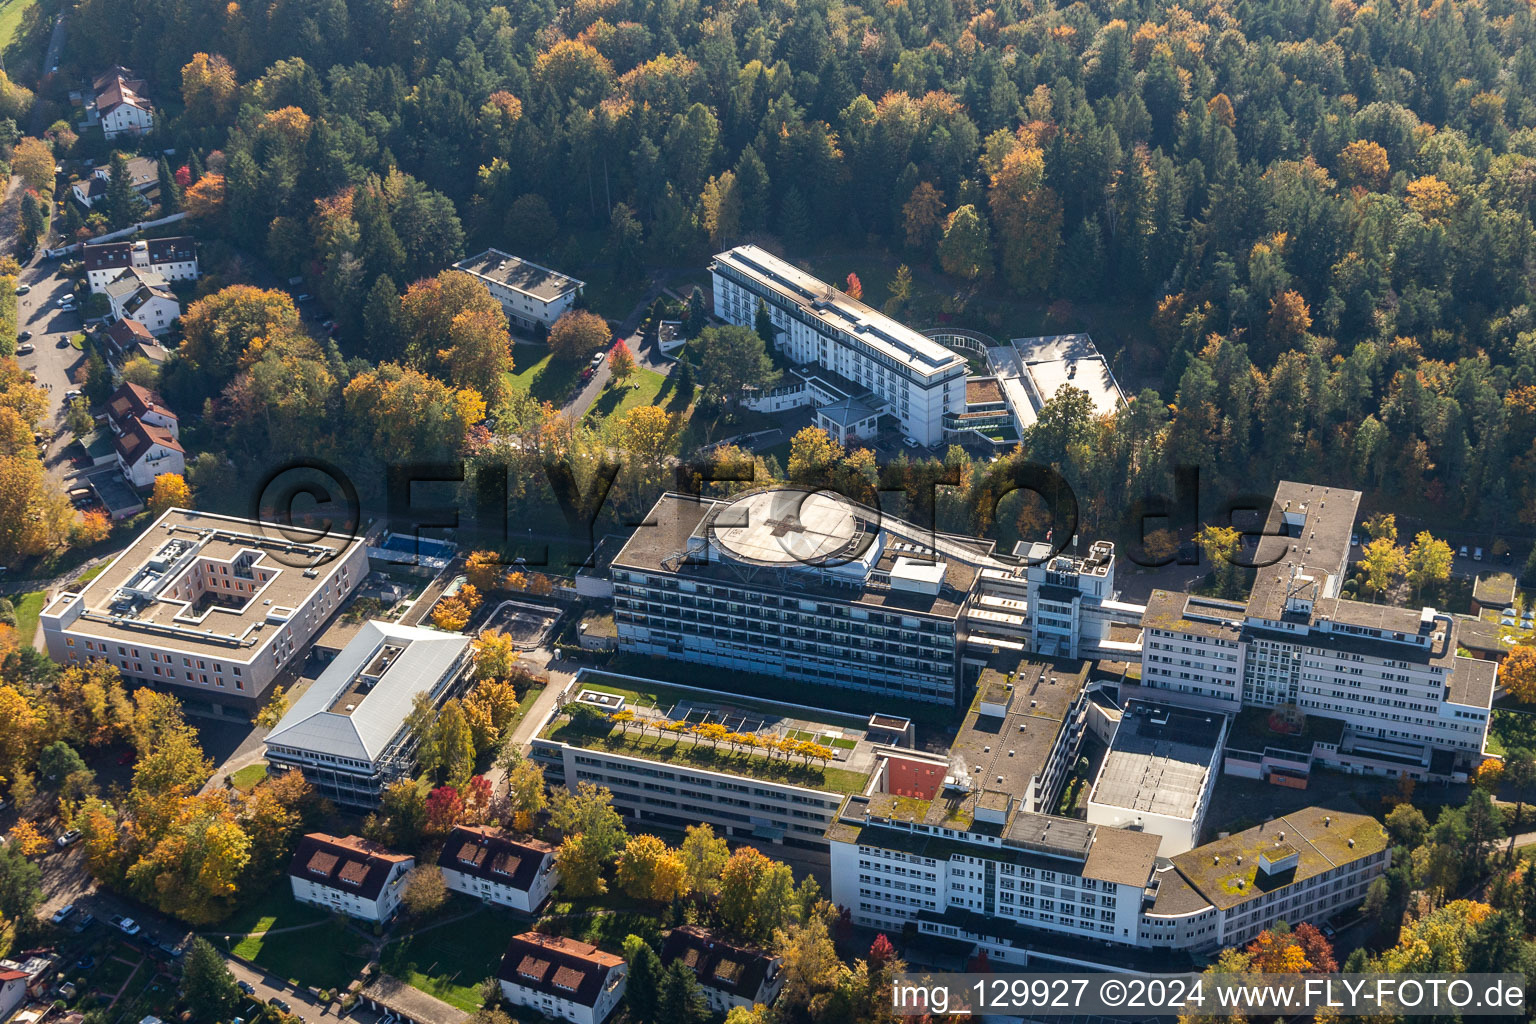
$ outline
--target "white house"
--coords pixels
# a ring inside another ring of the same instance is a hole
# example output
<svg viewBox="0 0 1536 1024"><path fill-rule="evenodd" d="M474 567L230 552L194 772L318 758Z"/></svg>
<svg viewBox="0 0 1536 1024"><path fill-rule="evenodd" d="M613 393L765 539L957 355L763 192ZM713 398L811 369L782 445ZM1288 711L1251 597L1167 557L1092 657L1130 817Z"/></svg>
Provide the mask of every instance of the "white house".
<svg viewBox="0 0 1536 1024"><path fill-rule="evenodd" d="M551 893L558 879L554 864L555 848L539 840L517 837L503 830L486 826L461 826L455 828L447 838L438 861L447 888L529 914L535 913Z"/></svg>
<svg viewBox="0 0 1536 1024"><path fill-rule="evenodd" d="M782 958L760 949L736 945L718 938L708 930L697 926L686 925L672 929L663 943L660 958L665 967L680 962L695 973L711 1011L724 1015L737 1006L771 1005L783 987Z"/></svg>
<svg viewBox="0 0 1536 1024"><path fill-rule="evenodd" d="M102 292L112 282L119 278L123 270L134 268L155 273L168 282L196 280L200 274L195 240L188 236L169 237L84 245L80 253L92 293Z"/></svg>
<svg viewBox="0 0 1536 1024"><path fill-rule="evenodd" d="M387 922L399 910L406 877L415 864L414 857L393 852L378 844L356 836L340 838L324 833L311 833L301 838L290 866L289 875L294 898L299 901L318 905L358 919L374 922Z"/></svg>
<svg viewBox="0 0 1536 1024"><path fill-rule="evenodd" d="M135 77L131 70L116 65L93 81L95 92L95 110L106 139L110 141L121 135L139 136L152 129L154 122L153 107L145 95L145 81Z"/></svg>
<svg viewBox="0 0 1536 1024"><path fill-rule="evenodd" d="M153 335L165 334L182 313L178 298L167 286L165 278L156 272L132 267L121 272L118 278L107 284L104 290L110 305L112 316L118 320L136 320Z"/></svg>
<svg viewBox="0 0 1536 1024"><path fill-rule="evenodd" d="M165 429L135 419L130 421L126 429L114 439L117 462L126 479L136 488L143 489L152 487L156 477L165 474L182 474L185 469L185 453L175 436Z"/></svg>
<svg viewBox="0 0 1536 1024"><path fill-rule="evenodd" d="M128 420L137 419L146 424L164 429L174 438L179 438L179 421L175 413L170 410L156 393L131 382L124 382L109 398L107 404L108 419L115 432L119 432L126 427Z"/></svg>
<svg viewBox="0 0 1536 1024"><path fill-rule="evenodd" d="M547 328L573 307L585 283L545 267L495 249L489 249L476 256L459 261L454 267L480 280L500 303L513 327L531 332L541 323Z"/></svg>
<svg viewBox="0 0 1536 1024"><path fill-rule="evenodd" d="M8 1019L27 999L28 975L24 970L10 968L0 970L0 1020Z"/></svg>
<svg viewBox="0 0 1536 1024"><path fill-rule="evenodd" d="M600 950L595 946L568 938L527 932L512 937L498 974L504 998L515 1005L528 1006L549 1017L556 1017L577 1024L599 1024L611 1014L624 994L627 981L627 966L623 958Z"/></svg>

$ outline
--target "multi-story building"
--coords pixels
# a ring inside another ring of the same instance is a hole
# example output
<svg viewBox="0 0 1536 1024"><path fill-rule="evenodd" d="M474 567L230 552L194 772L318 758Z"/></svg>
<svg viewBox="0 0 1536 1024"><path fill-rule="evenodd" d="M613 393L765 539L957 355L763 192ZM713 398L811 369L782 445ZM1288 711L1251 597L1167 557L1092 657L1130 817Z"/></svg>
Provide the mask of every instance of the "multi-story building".
<svg viewBox="0 0 1536 1024"><path fill-rule="evenodd" d="M616 810L632 821L679 829L702 822L711 824L720 834L825 851L825 829L834 820L843 793L786 780L781 765L764 763L764 771L752 771L759 760L744 759L717 770L692 764L683 758L653 759L644 743L613 748L580 729L561 728L562 709L556 708L532 741L530 756L544 767L548 784L575 787L584 780L611 790ZM605 713L629 710L647 725L711 713L709 709L729 707L739 712L729 720L731 730L777 739L794 733L839 738L838 778L856 777L859 787L875 765L876 738L889 732L848 716L700 690L676 688L677 706L648 707L635 705L609 692L613 684L636 685L673 695L664 684L583 670L573 682L567 703L583 704Z"/></svg>
<svg viewBox="0 0 1536 1024"><path fill-rule="evenodd" d="M65 665L102 659L119 668L126 683L173 689L185 701L207 704L207 710L253 714L276 676L300 654L368 573L363 537L294 543L260 522L178 508L165 511L99 575L76 592L62 591L42 609L41 622L49 656Z"/></svg>
<svg viewBox="0 0 1536 1024"><path fill-rule="evenodd" d="M391 920L400 907L405 881L415 862L412 856L396 853L378 844L356 836L338 837L323 833L310 833L299 841L288 873L295 900L317 905L362 920L380 923Z"/></svg>
<svg viewBox="0 0 1536 1024"><path fill-rule="evenodd" d="M797 364L815 364L867 390L899 424L902 432L922 445L932 445L944 440L945 414L965 412L967 364L962 356L755 245L742 245L717 255L711 264L715 315L733 324L753 327L760 302L766 307L777 332L775 344L780 354Z"/></svg>
<svg viewBox="0 0 1536 1024"><path fill-rule="evenodd" d="M545 267L495 249L488 250L455 263L453 267L480 280L501 304L512 327L528 332L552 326L559 317L573 308L586 283Z"/></svg>
<svg viewBox="0 0 1536 1024"><path fill-rule="evenodd" d="M123 135L135 136L144 134L154 127L153 107L145 94L145 82L130 70L118 65L93 79L94 96L94 113L102 128L105 138L109 141Z"/></svg>
<svg viewBox="0 0 1536 1024"><path fill-rule="evenodd" d="M1431 608L1414 610L1353 600L1343 595L1352 532L1361 495L1357 491L1281 482L1254 555L1257 576L1247 602L1241 605L1158 591L1153 594L1143 618L1142 684L1225 707L1288 708L1345 722L1345 733L1326 761L1349 771L1448 779L1463 774L1480 762L1497 670L1491 664L1457 656L1456 620Z"/></svg>
<svg viewBox="0 0 1536 1024"><path fill-rule="evenodd" d="M469 636L432 629L372 621L365 623L318 678L298 698L266 738L266 758L275 771L298 770L326 798L352 808L375 808L388 784L414 774L417 739L406 722L418 694L426 693L436 707L460 693L467 686L466 670L472 654Z"/></svg>
<svg viewBox="0 0 1536 1024"><path fill-rule="evenodd" d="M487 902L501 905L526 914L535 914L552 892L559 878L554 862L555 848L539 840L518 836L505 830L488 826L460 825L451 830L437 862L448 888Z"/></svg>
<svg viewBox="0 0 1536 1024"><path fill-rule="evenodd" d="M980 564L995 564L988 543L929 532L829 493L780 488L722 501L665 493L612 561L615 623L621 650L815 681L822 684L929 702L954 703L961 697L960 659L964 618Z"/></svg>
<svg viewBox="0 0 1536 1024"><path fill-rule="evenodd" d="M665 967L679 962L696 975L710 1011L725 1016L735 1007L771 1006L783 987L782 958L764 950L732 943L699 926L685 925L672 929L664 939L659 958Z"/></svg>
<svg viewBox="0 0 1536 1024"><path fill-rule="evenodd" d="M178 297L169 288L164 277L153 271L131 267L122 271L116 279L108 283L103 290L108 300L112 317L119 321L135 321L143 325L153 335L166 334L182 314Z"/></svg>
<svg viewBox="0 0 1536 1024"><path fill-rule="evenodd" d="M575 1024L601 1024L615 1009L626 988L627 967L623 958L600 950L595 946L565 937L552 936L530 931L514 936L502 961L498 976L504 998L514 1005L530 1007L548 1017L560 1018Z"/></svg>
<svg viewBox="0 0 1536 1024"><path fill-rule="evenodd" d="M1086 554L1053 551L1051 544L1040 542L1018 546L1016 564L981 568L977 594L966 619L973 643L1014 642L1026 650L1046 657L1132 659L1139 654L1138 636L1143 607L1119 600L1115 585L1116 550L1109 540L1090 543Z"/></svg>
<svg viewBox="0 0 1536 1024"><path fill-rule="evenodd" d="M1220 768L1220 759L1230 719L1223 714L1137 699L1128 701L1087 798L1086 821L1154 833L1161 838L1159 855L1167 858L1197 846Z"/></svg>
<svg viewBox="0 0 1536 1024"><path fill-rule="evenodd" d="M143 240L88 244L82 247L81 256L90 290L94 293L102 292L126 270L134 269L157 274L166 282L197 280L200 272L195 240L187 235Z"/></svg>

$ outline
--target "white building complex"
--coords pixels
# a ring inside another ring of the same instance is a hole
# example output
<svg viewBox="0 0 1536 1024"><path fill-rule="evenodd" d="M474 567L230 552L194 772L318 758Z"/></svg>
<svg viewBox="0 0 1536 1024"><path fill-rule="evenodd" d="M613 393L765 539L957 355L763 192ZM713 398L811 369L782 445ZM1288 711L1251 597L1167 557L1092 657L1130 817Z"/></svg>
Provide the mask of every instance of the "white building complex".
<svg viewBox="0 0 1536 1024"><path fill-rule="evenodd" d="M495 249L488 250L455 263L454 268L469 274L482 282L503 307L512 327L525 331L534 331L540 324L547 328L573 307L585 283L545 267Z"/></svg>
<svg viewBox="0 0 1536 1024"><path fill-rule="evenodd" d="M40 617L49 656L65 666L101 658L119 668L126 684L170 688L186 701L195 701L217 712L254 713L277 674L306 652L306 647L368 573L364 539L324 539L316 543L288 541L274 525L174 507L166 511L96 577L76 592L63 591L45 606Z"/></svg>
<svg viewBox="0 0 1536 1024"><path fill-rule="evenodd" d="M742 245L717 255L711 263L715 315L734 324L753 328L759 303L765 303L777 331L776 346L793 363L819 367L846 381L864 406L874 405L897 421L903 434L926 446L943 441L945 414L964 412L967 368L965 358L755 245Z"/></svg>
<svg viewBox="0 0 1536 1024"><path fill-rule="evenodd" d="M1264 709L1280 738L1304 731L1312 716L1339 720L1343 733L1330 731L1300 761L1302 778L1313 760L1351 772L1443 779L1462 777L1481 761L1497 670L1495 663L1457 656L1456 619L1431 608L1413 610L1352 600L1342 594L1360 495L1357 491L1281 482L1254 557L1258 575L1247 602L1239 604L1155 590L1143 617L1142 685L1183 703L1235 712L1240 708ZM1279 746L1295 748L1294 739Z"/></svg>
<svg viewBox="0 0 1536 1024"><path fill-rule="evenodd" d="M365 623L314 683L297 699L266 738L266 758L275 771L298 770L326 798L352 808L374 808L388 784L414 774L416 741L406 723L417 694L427 693L437 707L462 691L466 683L466 669L471 657L471 640L467 635L372 621Z"/></svg>
<svg viewBox="0 0 1536 1024"><path fill-rule="evenodd" d="M515 1006L528 1006L547 1017L561 1019L574 1024L601 1024L616 1008L625 991L627 980L627 967L623 958L571 938L552 936L530 931L515 936L511 939L497 975L504 998Z"/></svg>

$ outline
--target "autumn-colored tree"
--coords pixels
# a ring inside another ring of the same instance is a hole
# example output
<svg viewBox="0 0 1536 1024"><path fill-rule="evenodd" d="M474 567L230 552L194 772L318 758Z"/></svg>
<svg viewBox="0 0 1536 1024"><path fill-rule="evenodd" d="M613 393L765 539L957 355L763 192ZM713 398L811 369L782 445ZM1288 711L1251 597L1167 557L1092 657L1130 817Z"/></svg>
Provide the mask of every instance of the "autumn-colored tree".
<svg viewBox="0 0 1536 1024"><path fill-rule="evenodd" d="M1356 140L1345 146L1339 157L1339 175L1344 182L1370 190L1380 190L1388 183L1391 173L1389 157L1385 149L1376 142L1369 140Z"/></svg>
<svg viewBox="0 0 1536 1024"><path fill-rule="evenodd" d="M69 540L72 547L81 548L94 546L107 538L111 531L111 521L105 512L99 509L94 508L81 511L70 526Z"/></svg>
<svg viewBox="0 0 1536 1024"><path fill-rule="evenodd" d="M445 834L462 819L465 808L464 802L457 788L445 784L434 789L426 797L426 825L432 833Z"/></svg>
<svg viewBox="0 0 1536 1024"><path fill-rule="evenodd" d="M210 383L220 388L242 367L249 366L266 346L285 333L300 331L300 318L292 297L286 292L233 284L190 304L182 316L183 341L178 353L208 377Z"/></svg>
<svg viewBox="0 0 1536 1024"><path fill-rule="evenodd" d="M1524 703L1536 702L1536 645L1520 644L1511 648L1499 669L1499 682L1515 699Z"/></svg>
<svg viewBox="0 0 1536 1024"><path fill-rule="evenodd" d="M1433 175L1425 175L1408 184L1406 200L1407 205L1427 221L1442 221L1447 219L1453 211L1458 198L1448 184Z"/></svg>
<svg viewBox="0 0 1536 1024"><path fill-rule="evenodd" d="M183 199L183 209L191 219L202 221L216 221L224 212L226 196L225 179L222 174L207 173L200 178L185 191Z"/></svg>
<svg viewBox="0 0 1536 1024"><path fill-rule="evenodd" d="M1405 551L1385 536L1372 541L1365 546L1360 562L1364 575L1365 586L1376 594L1382 594L1398 579L1402 577L1407 567L1407 561Z"/></svg>
<svg viewBox="0 0 1536 1024"><path fill-rule="evenodd" d="M1215 121L1230 129L1235 129L1236 125L1235 111L1229 97L1224 93L1217 93L1207 104L1207 111Z"/></svg>
<svg viewBox="0 0 1536 1024"><path fill-rule="evenodd" d="M1241 536L1235 529L1213 525L1202 527L1195 538L1211 565L1211 572L1223 597L1233 597L1239 587L1238 561Z"/></svg>
<svg viewBox="0 0 1536 1024"><path fill-rule="evenodd" d="M401 899L408 912L414 917L425 917L439 910L447 900L448 890L441 868L434 864L418 864L410 873Z"/></svg>
<svg viewBox="0 0 1536 1024"><path fill-rule="evenodd" d="M56 161L52 147L42 139L25 137L17 142L11 153L11 172L20 177L31 188L39 192L50 189L54 181Z"/></svg>
<svg viewBox="0 0 1536 1024"><path fill-rule="evenodd" d="M614 75L612 63L596 49L587 43L569 39L562 39L536 57L533 70L535 83L542 89L547 89L551 95L589 109L607 92Z"/></svg>
<svg viewBox="0 0 1536 1024"><path fill-rule="evenodd" d="M30 820L22 819L13 826L9 834L9 841L26 857L35 857L48 850L49 842Z"/></svg>
<svg viewBox="0 0 1536 1024"><path fill-rule="evenodd" d="M66 542L74 514L67 498L48 474L34 452L0 457L0 564L10 564L23 557L40 555L58 548Z"/></svg>
<svg viewBox="0 0 1536 1024"><path fill-rule="evenodd" d="M1269 327L1270 337L1279 349L1285 350L1297 347L1312 325L1312 319L1308 305L1302 296L1294 290L1287 290L1275 296L1270 302Z"/></svg>
<svg viewBox="0 0 1536 1024"><path fill-rule="evenodd" d="M938 241L944 222L944 200L942 195L930 182L922 181L915 187L903 206L906 243L909 248L921 252L929 251Z"/></svg>
<svg viewBox="0 0 1536 1024"><path fill-rule="evenodd" d="M752 847L742 847L733 852L721 870L717 908L723 923L732 932L750 941L764 941L789 920L793 903L793 876L787 864L772 861Z"/></svg>
<svg viewBox="0 0 1536 1024"><path fill-rule="evenodd" d="M485 630L470 643L474 653L474 677L478 680L510 680L519 656L516 646L511 637L497 630Z"/></svg>
<svg viewBox="0 0 1536 1024"><path fill-rule="evenodd" d="M792 440L787 469L790 481L801 484L820 486L830 483L834 469L845 455L844 448L820 427L808 426L798 431Z"/></svg>
<svg viewBox="0 0 1536 1024"><path fill-rule="evenodd" d="M1480 764L1474 775L1473 781L1475 785L1492 793L1496 793L1502 780L1504 769L1504 762L1497 758L1486 758Z"/></svg>
<svg viewBox="0 0 1536 1024"><path fill-rule="evenodd" d="M687 826L684 841L677 850L687 872L687 885L689 890L711 895L717 890L720 876L730 853L726 839L716 836L712 827L708 823Z"/></svg>
<svg viewBox="0 0 1536 1024"><path fill-rule="evenodd" d="M550 329L549 346L555 359L576 360L588 358L608 344L611 334L607 323L600 315L584 310L571 310L561 316Z"/></svg>
<svg viewBox="0 0 1536 1024"><path fill-rule="evenodd" d="M1449 579L1453 563L1453 553L1449 544L1434 537L1427 531L1420 531L1406 553L1405 574L1417 597L1426 586L1443 583Z"/></svg>
<svg viewBox="0 0 1536 1024"><path fill-rule="evenodd" d="M622 338L616 339L610 350L608 358L608 364L612 380L622 387L638 369L634 355Z"/></svg>
<svg viewBox="0 0 1536 1024"><path fill-rule="evenodd" d="M282 719L289 709L290 702L284 686L274 687L268 700L256 717L255 724L261 727L269 729L274 728Z"/></svg>
<svg viewBox="0 0 1536 1024"><path fill-rule="evenodd" d="M913 282L911 269L904 263L899 265L888 285L889 297L883 308L888 315L898 316L912 299Z"/></svg>
<svg viewBox="0 0 1536 1024"><path fill-rule="evenodd" d="M193 123L206 127L224 123L237 97L239 85L234 68L222 55L199 52L194 54L191 61L183 66L181 93L186 115Z"/></svg>
<svg viewBox="0 0 1536 1024"><path fill-rule="evenodd" d="M177 507L186 508L191 507L191 492L185 480L179 473L165 473L155 476L152 493L146 507L151 515L157 515L171 508Z"/></svg>
<svg viewBox="0 0 1536 1024"><path fill-rule="evenodd" d="M991 177L989 203L1002 247L1003 267L1009 282L1018 288L1036 293L1045 291L1054 281L1056 253L1059 248L1062 214L1060 202L1055 192L1045 185L1044 155L1028 132L1022 132L1025 138L1011 148Z"/></svg>
<svg viewBox="0 0 1536 1024"><path fill-rule="evenodd" d="M562 891L570 897L579 898L601 895L608 890L602 873L607 859L601 855L600 842L584 834L576 834L566 838L557 850L555 860Z"/></svg>
<svg viewBox="0 0 1536 1024"><path fill-rule="evenodd" d="M675 450L677 421L658 405L642 405L632 409L613 424L612 431L614 445L643 465L658 466Z"/></svg>
<svg viewBox="0 0 1536 1024"><path fill-rule="evenodd" d="M699 201L702 225L714 247L719 249L733 241L740 232L743 212L743 198L734 171L726 170L719 174L711 176L701 192Z"/></svg>
<svg viewBox="0 0 1536 1024"><path fill-rule="evenodd" d="M852 298L858 300L863 300L863 289L861 280L855 272L850 272L847 276L846 281L845 292Z"/></svg>
<svg viewBox="0 0 1536 1024"><path fill-rule="evenodd" d="M471 615L471 611L458 596L442 598L434 607L431 616L431 622L436 628L451 632L458 632L466 626Z"/></svg>
<svg viewBox="0 0 1536 1024"><path fill-rule="evenodd" d="M500 589L503 582L504 566L499 555L493 551L477 550L467 556L465 562L465 574L468 582L482 592L488 592Z"/></svg>
<svg viewBox="0 0 1536 1024"><path fill-rule="evenodd" d="M621 891L633 898L655 902L668 902L687 893L688 872L685 864L676 851L669 849L663 841L653 835L639 835L630 839L619 856L616 868L615 881Z"/></svg>
<svg viewBox="0 0 1536 1024"><path fill-rule="evenodd" d="M494 748L503 739L503 732L515 717L519 704L512 683L493 679L485 679L480 682L462 700L463 711L470 727L477 756Z"/></svg>
<svg viewBox="0 0 1536 1024"><path fill-rule="evenodd" d="M507 799L514 816L514 826L520 830L527 831L531 826L534 816L544 809L547 803L547 797L542 766L526 758L514 748L509 753L514 756L508 761L503 762L506 772Z"/></svg>

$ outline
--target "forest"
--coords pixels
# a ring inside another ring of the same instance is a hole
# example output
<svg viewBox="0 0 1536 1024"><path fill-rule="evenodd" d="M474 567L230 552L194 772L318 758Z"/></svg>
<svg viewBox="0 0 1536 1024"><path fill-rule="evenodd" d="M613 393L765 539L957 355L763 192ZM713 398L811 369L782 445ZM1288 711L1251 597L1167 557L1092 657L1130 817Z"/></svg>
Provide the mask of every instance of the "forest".
<svg viewBox="0 0 1536 1024"><path fill-rule="evenodd" d="M399 295L462 253L490 244L639 286L652 268L701 269L713 248L751 239L800 259L836 246L886 252L946 285L959 318L984 296L1092 312L1112 308L1130 324L1121 371L1140 391L1118 417L1098 423L1070 402L1028 434L1015 457L1058 464L1099 526L1141 493L1171 493L1170 467L1195 464L1213 495L1284 477L1353 485L1419 519L1501 537L1529 533L1536 518L1536 316L1530 307L1536 186L1536 16L1526 2L1053 2L922 0L577 1L309 0L250 5L180 0L80 0L65 60L83 74L118 61L146 76L166 114L155 143L190 153L199 175L184 197L202 232L266 259L279 275L305 273L339 321L339 351L287 353L288 369L257 381L319 444L355 434L361 394L392 375L436 371L421 341L447 336L446 322L401 324ZM252 359L231 352L221 368L173 364L164 388L177 407L209 407L233 428L250 427ZM482 391L493 426L538 431L538 411ZM432 446L482 453L462 407ZM266 427L245 450L271 455ZM906 296L894 285L889 307L900 316Z"/></svg>

